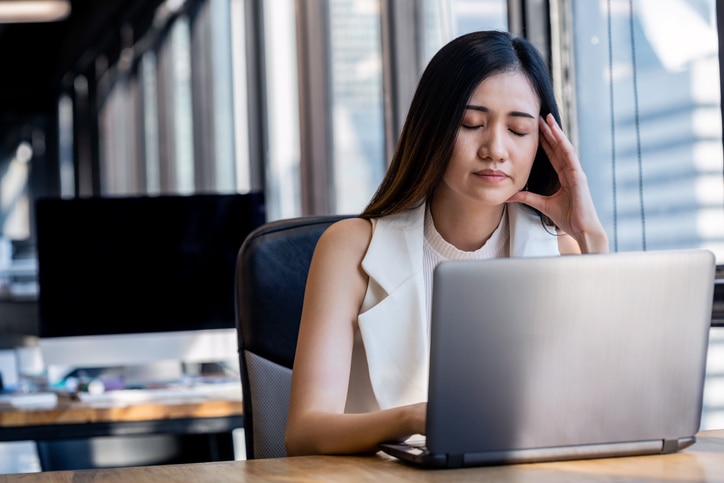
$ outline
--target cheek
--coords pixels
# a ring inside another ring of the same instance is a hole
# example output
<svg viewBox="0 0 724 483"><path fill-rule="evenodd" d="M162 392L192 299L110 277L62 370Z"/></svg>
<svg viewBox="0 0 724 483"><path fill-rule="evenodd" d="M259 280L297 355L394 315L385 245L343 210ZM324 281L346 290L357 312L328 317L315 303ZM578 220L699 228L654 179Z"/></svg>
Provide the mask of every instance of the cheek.
<svg viewBox="0 0 724 483"><path fill-rule="evenodd" d="M517 184L521 184L520 181L523 180L522 185L526 184L534 162L538 146L537 139L535 144L526 145L519 150L516 165L517 174L516 179Z"/></svg>
<svg viewBox="0 0 724 483"><path fill-rule="evenodd" d="M465 140L458 139L458 141L453 145L453 149L451 155L444 173L445 176L458 170L465 169L466 162L474 155L474 147L469 143L465 142Z"/></svg>
<svg viewBox="0 0 724 483"><path fill-rule="evenodd" d="M539 139L539 135L537 132L535 135L531 137L531 141L529 146L530 156L531 160L534 159L537 153L538 149L540 145ZM531 163L532 165L532 160Z"/></svg>
<svg viewBox="0 0 724 483"><path fill-rule="evenodd" d="M539 145L537 135L535 138L530 140L530 142L524 145L520 146L518 161L519 159L519 166L523 169L530 171L531 169L537 153Z"/></svg>
<svg viewBox="0 0 724 483"><path fill-rule="evenodd" d="M471 153L476 153L480 143L474 136L464 131L462 131L457 134L455 142L453 143L452 156L453 158L458 157L466 157L471 155Z"/></svg>

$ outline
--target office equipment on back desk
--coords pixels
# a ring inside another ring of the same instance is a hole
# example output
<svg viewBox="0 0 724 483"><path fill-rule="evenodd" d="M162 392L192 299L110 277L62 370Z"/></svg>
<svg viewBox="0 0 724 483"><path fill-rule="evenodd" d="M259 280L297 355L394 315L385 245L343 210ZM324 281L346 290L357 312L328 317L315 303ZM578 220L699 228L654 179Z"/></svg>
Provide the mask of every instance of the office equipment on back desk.
<svg viewBox="0 0 724 483"><path fill-rule="evenodd" d="M724 430L699 432L696 444L679 453L663 455L497 466L489 466L441 471L423 471L388 457L378 455L364 456L312 456L158 466L93 470L49 472L0 477L0 483L56 483L76 481L105 483L109 481L130 482L237 482L257 483L268 482L303 483L329 481L364 483L397 482L434 483L496 481L513 481L517 483L557 483L571 481L578 483L599 482L619 483L626 482L665 482L670 483L683 482L724 483Z"/></svg>

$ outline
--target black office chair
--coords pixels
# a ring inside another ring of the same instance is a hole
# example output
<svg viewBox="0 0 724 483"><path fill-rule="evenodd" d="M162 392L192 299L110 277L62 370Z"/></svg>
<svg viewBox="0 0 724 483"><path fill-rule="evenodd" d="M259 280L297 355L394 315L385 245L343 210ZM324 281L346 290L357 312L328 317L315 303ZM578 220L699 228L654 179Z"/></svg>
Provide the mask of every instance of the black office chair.
<svg viewBox="0 0 724 483"><path fill-rule="evenodd" d="M303 217L270 222L250 233L240 249L237 260L236 287L236 322L242 386L246 453L248 459L286 457L284 442L292 371L307 275L313 252L319 237L329 225L350 215L331 215Z"/></svg>

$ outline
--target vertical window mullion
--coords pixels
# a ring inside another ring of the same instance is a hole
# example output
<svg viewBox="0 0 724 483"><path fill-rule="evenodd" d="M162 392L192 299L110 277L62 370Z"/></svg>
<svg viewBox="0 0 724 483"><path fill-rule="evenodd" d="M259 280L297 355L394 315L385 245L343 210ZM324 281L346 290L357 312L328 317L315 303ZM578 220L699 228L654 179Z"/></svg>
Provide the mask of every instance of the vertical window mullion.
<svg viewBox="0 0 724 483"><path fill-rule="evenodd" d="M74 164L74 148L75 144L74 133L74 100L69 88L65 88L68 89L60 95L57 107L58 131L58 183L60 196L64 198L71 198L75 196L76 190L76 168Z"/></svg>
<svg viewBox="0 0 724 483"><path fill-rule="evenodd" d="M325 0L297 0L298 28L298 54L300 113L300 122L302 209L302 214L324 214L333 212L330 196L330 181L333 177L331 160L330 119L330 106L328 76L330 70L327 40L327 13Z"/></svg>
<svg viewBox="0 0 724 483"><path fill-rule="evenodd" d="M77 75L74 80L73 86L74 90L74 121L73 125L74 131L74 157L76 161L76 177L75 184L77 196L89 196L96 193L98 185L97 177L98 171L98 158L93 154L96 129L92 126L97 122L92 98L96 89L92 89L89 77L82 75Z"/></svg>
<svg viewBox="0 0 724 483"><path fill-rule="evenodd" d="M146 149L144 117L144 103L143 80L137 63L131 74L131 113L129 129L130 133L133 138L133 143L131 153L134 165L134 170L132 182L134 193L141 195L146 194L146 174L145 167L147 162L145 157Z"/></svg>
<svg viewBox="0 0 724 483"><path fill-rule="evenodd" d="M173 161L175 157L174 126L173 122L175 110L173 100L174 96L173 75L172 69L173 59L168 30L161 43L157 56L157 65L156 88L158 104L157 112L158 116L159 164L159 193L165 194L173 192L176 175Z"/></svg>
<svg viewBox="0 0 724 483"><path fill-rule="evenodd" d="M143 118L139 125L143 126L143 133L140 137L144 140L141 147L145 150L142 157L144 160L144 193L157 196L160 192L159 163L159 129L158 102L156 53L152 51L146 51L140 61L140 73L143 111L139 115Z"/></svg>
<svg viewBox="0 0 724 483"><path fill-rule="evenodd" d="M209 26L210 30L210 50L207 54L212 60L212 76L208 86L212 91L212 97L214 117L214 136L213 141L215 174L214 185L217 191L229 192L235 189L235 154L233 92L233 61L231 46L231 24L230 20L231 10L230 0L209 0L210 4Z"/></svg>
<svg viewBox="0 0 724 483"><path fill-rule="evenodd" d="M176 145L175 158L171 161L176 165L175 193L193 193L195 180L194 163L195 153L193 131L194 127L192 103L191 54L191 44L189 18L185 15L180 15L175 18L171 27L171 45L173 52L172 78L174 95L173 99L175 115L173 119L175 135L174 140Z"/></svg>
<svg viewBox="0 0 724 483"><path fill-rule="evenodd" d="M382 0L381 18L383 82L384 90L385 136L385 150L387 162L391 160L399 136L422 69L419 42L423 37L420 31L421 17L418 10L419 2L415 0Z"/></svg>
<svg viewBox="0 0 724 483"><path fill-rule="evenodd" d="M192 129L194 142L194 189L198 191L210 191L214 189L216 159L213 144L215 129L213 113L213 93L212 89L213 69L210 35L209 1L194 2L189 12L191 88L191 104L193 123Z"/></svg>
<svg viewBox="0 0 724 483"><path fill-rule="evenodd" d="M250 66L254 64L255 58L247 53L249 43L256 44L248 39L249 30L254 31L253 17L253 4L241 0L229 0L229 18L230 22L229 43L230 66L231 70L233 131L234 185L237 191L242 192L263 188L263 179L255 179L251 172L262 172L263 158L259 155L252 155L251 127L250 118L259 114L251 111L253 103L249 101L249 91L252 86L259 86L259 82L252 82L249 77L251 72L256 71ZM261 95L257 92L253 97L256 99Z"/></svg>
<svg viewBox="0 0 724 483"><path fill-rule="evenodd" d="M236 71L235 76L235 121L237 126L237 143L241 138L247 145L237 144L237 186L242 189L263 189L266 193L267 210L271 205L271 192L266 186L266 168L269 161L267 155L269 147L268 113L266 109L265 56L263 0L232 0L238 27L231 29L239 35L234 46L240 50L234 54ZM245 126L244 135L240 138L238 130ZM243 156L248 157L247 164L243 166ZM244 63L238 62L238 58L244 58ZM243 167L247 168L247 172L240 172Z"/></svg>

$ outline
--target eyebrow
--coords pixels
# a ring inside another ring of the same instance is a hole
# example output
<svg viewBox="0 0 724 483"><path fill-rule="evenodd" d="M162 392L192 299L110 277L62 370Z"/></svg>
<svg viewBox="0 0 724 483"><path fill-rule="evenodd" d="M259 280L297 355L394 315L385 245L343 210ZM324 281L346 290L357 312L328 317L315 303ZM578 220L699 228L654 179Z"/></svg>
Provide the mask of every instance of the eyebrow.
<svg viewBox="0 0 724 483"><path fill-rule="evenodd" d="M508 113L508 116L519 117L523 117L532 119L536 119L536 117L527 112L519 111L512 111ZM479 112L488 113L489 109L486 107L482 106L470 105L466 105L466 109L474 110Z"/></svg>

